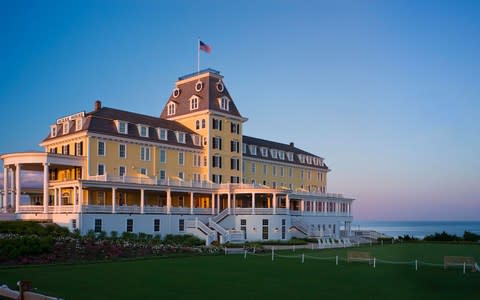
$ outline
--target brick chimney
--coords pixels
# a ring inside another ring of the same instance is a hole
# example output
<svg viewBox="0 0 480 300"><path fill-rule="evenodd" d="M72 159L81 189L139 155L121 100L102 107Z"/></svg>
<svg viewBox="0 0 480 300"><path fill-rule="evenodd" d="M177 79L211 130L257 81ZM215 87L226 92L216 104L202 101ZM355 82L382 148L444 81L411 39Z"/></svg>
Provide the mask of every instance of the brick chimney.
<svg viewBox="0 0 480 300"><path fill-rule="evenodd" d="M94 109L95 111L99 111L101 109L102 105L100 100L96 100L95 103Z"/></svg>

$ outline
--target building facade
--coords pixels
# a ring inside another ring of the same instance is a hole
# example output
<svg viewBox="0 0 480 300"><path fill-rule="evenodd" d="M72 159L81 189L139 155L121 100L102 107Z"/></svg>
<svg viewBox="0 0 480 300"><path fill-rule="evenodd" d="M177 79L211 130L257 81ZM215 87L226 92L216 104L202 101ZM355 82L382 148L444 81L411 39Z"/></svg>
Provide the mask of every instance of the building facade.
<svg viewBox="0 0 480 300"><path fill-rule="evenodd" d="M242 124L248 120L240 114L218 71L209 69L179 78L159 117L148 116L101 106L101 101L96 101L93 112L81 112L57 119L50 127L50 132L40 145L44 148L43 152L10 153L0 156L4 164L4 188L0 204L4 214L9 213L17 219L51 221L73 230L78 229L84 234L89 231L141 232L161 235L190 233L206 240L207 244L215 240L222 242L252 240L285 240L295 236L341 237L350 235L352 199L336 194L327 193L327 174L329 170L323 158L295 147L294 143L284 144L244 135ZM43 173L43 189L21 189L22 170L38 171ZM27 204L21 194L30 196Z"/></svg>

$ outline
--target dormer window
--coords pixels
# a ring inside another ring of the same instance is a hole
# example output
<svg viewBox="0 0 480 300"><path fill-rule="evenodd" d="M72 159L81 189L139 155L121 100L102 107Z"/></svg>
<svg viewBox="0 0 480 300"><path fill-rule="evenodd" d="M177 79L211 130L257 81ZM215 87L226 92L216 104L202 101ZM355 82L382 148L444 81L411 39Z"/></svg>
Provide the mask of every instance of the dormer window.
<svg viewBox="0 0 480 300"><path fill-rule="evenodd" d="M257 155L257 146L255 145L249 145L249 147L251 155Z"/></svg>
<svg viewBox="0 0 480 300"><path fill-rule="evenodd" d="M64 122L63 125L63 133L64 135L69 133L69 122L67 121L68 122Z"/></svg>
<svg viewBox="0 0 480 300"><path fill-rule="evenodd" d="M219 104L221 109L224 110L229 111L229 105L230 99L226 97L222 97L220 98L219 99Z"/></svg>
<svg viewBox="0 0 480 300"><path fill-rule="evenodd" d="M159 128L157 129L158 133L159 140L165 140L165 142L168 138L167 133L167 129Z"/></svg>
<svg viewBox="0 0 480 300"><path fill-rule="evenodd" d="M192 136L193 144L197 146L201 146L201 137L198 135L194 134L190 135Z"/></svg>
<svg viewBox="0 0 480 300"><path fill-rule="evenodd" d="M308 164L312 164L312 157L311 156L307 156L307 162Z"/></svg>
<svg viewBox="0 0 480 300"><path fill-rule="evenodd" d="M246 154L247 150L247 144L243 143L242 147L244 148L242 150L243 154Z"/></svg>
<svg viewBox="0 0 480 300"><path fill-rule="evenodd" d="M220 81L219 80L216 84L216 88L218 92L223 92L224 90L224 86L222 82Z"/></svg>
<svg viewBox="0 0 480 300"><path fill-rule="evenodd" d="M273 159L277 159L278 153L279 152L275 149L271 149L271 151L270 149L271 155Z"/></svg>
<svg viewBox="0 0 480 300"><path fill-rule="evenodd" d="M195 91L200 92L203 88L203 83L200 81L198 81L195 85Z"/></svg>
<svg viewBox="0 0 480 300"><path fill-rule="evenodd" d="M78 131L82 129L83 125L83 119L81 118L77 119L75 121L75 130Z"/></svg>
<svg viewBox="0 0 480 300"><path fill-rule="evenodd" d="M176 132L178 144L179 143L185 144L185 133L181 132Z"/></svg>
<svg viewBox="0 0 480 300"><path fill-rule="evenodd" d="M292 152L287 152L287 158L289 161L293 161L294 155Z"/></svg>
<svg viewBox="0 0 480 300"><path fill-rule="evenodd" d="M301 163L304 164L305 162L305 156L301 154L299 154L298 157Z"/></svg>
<svg viewBox="0 0 480 300"><path fill-rule="evenodd" d="M190 99L190 110L194 110L198 109L199 105L199 98L195 96Z"/></svg>
<svg viewBox="0 0 480 300"><path fill-rule="evenodd" d="M124 134L128 134L128 123L124 121L116 121L116 122L118 133Z"/></svg>
<svg viewBox="0 0 480 300"><path fill-rule="evenodd" d="M285 152L283 151L279 151L278 153L279 159L284 160L285 158Z"/></svg>
<svg viewBox="0 0 480 300"><path fill-rule="evenodd" d="M175 114L176 112L176 104L174 102L170 102L167 107L167 115L170 116Z"/></svg>
<svg viewBox="0 0 480 300"><path fill-rule="evenodd" d="M149 133L148 126L142 125L138 125L139 136L140 135L142 137L149 137Z"/></svg>
<svg viewBox="0 0 480 300"><path fill-rule="evenodd" d="M56 137L57 135L57 125L52 125L51 128L51 137Z"/></svg>
<svg viewBox="0 0 480 300"><path fill-rule="evenodd" d="M261 147L260 149L262 157L268 157L268 149L264 147Z"/></svg>

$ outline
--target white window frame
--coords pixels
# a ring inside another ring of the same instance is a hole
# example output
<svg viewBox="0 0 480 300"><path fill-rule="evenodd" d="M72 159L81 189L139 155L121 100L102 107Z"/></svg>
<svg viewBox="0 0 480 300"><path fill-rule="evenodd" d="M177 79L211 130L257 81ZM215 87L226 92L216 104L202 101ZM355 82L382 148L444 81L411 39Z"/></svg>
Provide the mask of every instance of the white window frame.
<svg viewBox="0 0 480 300"><path fill-rule="evenodd" d="M118 171L119 169L118 174L120 177L125 176L127 176L127 169L124 165L120 165ZM124 173L123 176L121 171L123 167L124 172L122 173Z"/></svg>
<svg viewBox="0 0 480 300"><path fill-rule="evenodd" d="M251 167L251 171L254 175L256 172L256 163L252 162Z"/></svg>
<svg viewBox="0 0 480 300"><path fill-rule="evenodd" d="M140 149L140 160L143 161L150 161L151 157L151 148L146 146L142 146Z"/></svg>
<svg viewBox="0 0 480 300"><path fill-rule="evenodd" d="M185 152L181 151L179 151L178 154L178 164L183 166L185 163Z"/></svg>
<svg viewBox="0 0 480 300"><path fill-rule="evenodd" d="M148 138L149 136L149 126L145 125L143 125L139 124L138 126L137 124L138 132L138 133L140 137L144 137ZM142 133L143 128L145 130L145 134Z"/></svg>
<svg viewBox="0 0 480 300"><path fill-rule="evenodd" d="M123 143L120 143L119 146L119 158L124 159L128 158L127 157L127 145ZM121 147L124 146L124 155L122 158L121 152L122 154L121 150Z"/></svg>
<svg viewBox="0 0 480 300"><path fill-rule="evenodd" d="M273 159L277 159L278 157L278 150L274 149L270 149L271 155Z"/></svg>
<svg viewBox="0 0 480 300"><path fill-rule="evenodd" d="M163 128L157 128L158 138L159 140L163 140L167 141L168 139L168 130ZM162 136L163 134L163 138Z"/></svg>
<svg viewBox="0 0 480 300"><path fill-rule="evenodd" d="M162 169L160 170L159 171L159 179L161 180L165 180L166 178L166 170ZM162 175L163 172L163 177Z"/></svg>
<svg viewBox="0 0 480 300"><path fill-rule="evenodd" d="M168 163L167 162L167 150L165 149L159 149L159 163L164 164ZM162 153L164 153L163 161L162 159Z"/></svg>
<svg viewBox="0 0 480 300"><path fill-rule="evenodd" d="M78 131L82 129L83 127L83 119L81 118L77 119L75 121L75 130Z"/></svg>
<svg viewBox="0 0 480 300"><path fill-rule="evenodd" d="M128 122L124 121L117 120L116 122L117 124L117 129L118 133L124 134L128 134ZM124 130L120 130L122 129L122 125L124 126Z"/></svg>
<svg viewBox="0 0 480 300"><path fill-rule="evenodd" d="M167 104L167 114L168 116L175 115L176 111L176 104L173 102L171 102Z"/></svg>
<svg viewBox="0 0 480 300"><path fill-rule="evenodd" d="M251 155L257 155L257 146L255 145L249 145L249 147Z"/></svg>
<svg viewBox="0 0 480 300"><path fill-rule="evenodd" d="M63 135L68 134L69 132L70 127L70 123L71 122L67 121L62 124L63 126L62 131L63 129Z"/></svg>
<svg viewBox="0 0 480 300"><path fill-rule="evenodd" d="M186 134L183 132L181 132L177 131L176 134L178 143L180 143L185 144L186 142Z"/></svg>
<svg viewBox="0 0 480 300"><path fill-rule="evenodd" d="M106 156L106 143L103 141L98 141L97 144L97 155L100 156ZM100 144L103 144L103 153L100 153Z"/></svg>
<svg viewBox="0 0 480 300"><path fill-rule="evenodd" d="M264 147L261 147L260 149L262 157L268 157L268 148Z"/></svg>
<svg viewBox="0 0 480 300"><path fill-rule="evenodd" d="M101 163L100 163L98 164L97 165L97 175L100 176L105 175L106 173L106 169L105 164ZM102 166L103 170L102 169L103 173L104 174L99 174L100 166Z"/></svg>
<svg viewBox="0 0 480 300"><path fill-rule="evenodd" d="M199 101L200 99L196 96L194 96L190 98L190 108L191 112L193 110L197 110L199 107Z"/></svg>
<svg viewBox="0 0 480 300"><path fill-rule="evenodd" d="M57 129L58 131L57 125L52 125L51 128L51 137L56 137L57 135Z"/></svg>
<svg viewBox="0 0 480 300"><path fill-rule="evenodd" d="M229 107L230 99L228 97L224 96L220 98L219 99L219 103L220 109L227 111L229 111Z"/></svg>
<svg viewBox="0 0 480 300"><path fill-rule="evenodd" d="M287 158L289 161L293 161L294 157L294 154L291 152L287 152Z"/></svg>
<svg viewBox="0 0 480 300"><path fill-rule="evenodd" d="M148 168L141 167L140 170L140 174L147 176L148 176Z"/></svg>

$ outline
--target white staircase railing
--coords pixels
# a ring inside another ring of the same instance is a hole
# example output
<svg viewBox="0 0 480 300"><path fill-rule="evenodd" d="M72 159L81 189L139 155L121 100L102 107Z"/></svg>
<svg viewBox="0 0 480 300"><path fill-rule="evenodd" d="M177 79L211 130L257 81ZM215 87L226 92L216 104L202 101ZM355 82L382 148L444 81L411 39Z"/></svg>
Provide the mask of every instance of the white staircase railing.
<svg viewBox="0 0 480 300"><path fill-rule="evenodd" d="M204 234L206 239L206 244L209 245L216 239L216 231L210 228L197 218L194 219L196 220L187 220L186 223L186 227L189 228L193 228L198 230Z"/></svg>
<svg viewBox="0 0 480 300"><path fill-rule="evenodd" d="M230 240L230 236L229 232L217 223L211 218L209 218L208 226L212 228L219 233L220 233L222 240L219 242L224 243L225 243L229 241Z"/></svg>
<svg viewBox="0 0 480 300"><path fill-rule="evenodd" d="M213 221L217 223L221 222L224 219L229 215L229 211L228 208L222 211L217 215L212 218Z"/></svg>
<svg viewBox="0 0 480 300"><path fill-rule="evenodd" d="M296 227L298 230L302 232L308 236L309 234L309 225L304 222L297 220L293 221L292 222L292 226Z"/></svg>

